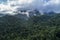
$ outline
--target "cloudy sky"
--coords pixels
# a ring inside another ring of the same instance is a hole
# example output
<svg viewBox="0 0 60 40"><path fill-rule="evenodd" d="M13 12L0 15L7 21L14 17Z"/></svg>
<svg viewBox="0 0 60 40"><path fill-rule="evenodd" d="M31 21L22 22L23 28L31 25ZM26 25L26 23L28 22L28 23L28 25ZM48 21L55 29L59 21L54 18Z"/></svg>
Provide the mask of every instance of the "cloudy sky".
<svg viewBox="0 0 60 40"><path fill-rule="evenodd" d="M0 0L0 13L10 13L11 14L15 12L13 11L17 11L17 8L21 8L32 9L37 9L43 12L46 11L46 12L49 11L60 12L60 0Z"/></svg>

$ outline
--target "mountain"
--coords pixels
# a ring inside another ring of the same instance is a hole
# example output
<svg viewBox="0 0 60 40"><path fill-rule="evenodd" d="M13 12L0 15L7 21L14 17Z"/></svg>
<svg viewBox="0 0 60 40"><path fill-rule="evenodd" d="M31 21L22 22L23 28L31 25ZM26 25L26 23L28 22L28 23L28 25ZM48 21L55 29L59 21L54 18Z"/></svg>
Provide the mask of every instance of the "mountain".
<svg viewBox="0 0 60 40"><path fill-rule="evenodd" d="M5 14L0 13L0 17L5 16Z"/></svg>
<svg viewBox="0 0 60 40"><path fill-rule="evenodd" d="M15 15L14 16L23 20L27 20L28 18L26 14L21 14L19 13Z"/></svg>
<svg viewBox="0 0 60 40"><path fill-rule="evenodd" d="M35 16L40 16L40 12L37 10L32 10L34 11L29 11L29 15L30 17Z"/></svg>
<svg viewBox="0 0 60 40"><path fill-rule="evenodd" d="M6 14L5 16L0 17L0 40L59 40L60 39L60 14L55 14L55 13L54 14L52 13L50 15L44 14L44 15L40 15L40 13L38 11L37 12L36 11L29 11L30 13L29 14L32 14L30 15L31 17L28 17L26 14L18 13L14 15L9 15L9 14ZM26 17L28 20L26 20ZM24 13L26 13L25 11ZM52 15L52 16L49 16ZM35 15L34 14L35 14ZM32 15L32 16L31 16Z"/></svg>

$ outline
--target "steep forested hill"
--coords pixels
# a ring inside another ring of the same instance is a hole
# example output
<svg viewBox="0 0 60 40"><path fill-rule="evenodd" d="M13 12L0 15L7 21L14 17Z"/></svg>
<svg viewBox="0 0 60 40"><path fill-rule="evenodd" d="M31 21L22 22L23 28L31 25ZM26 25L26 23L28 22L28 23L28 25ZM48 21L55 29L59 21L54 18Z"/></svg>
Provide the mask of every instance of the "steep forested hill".
<svg viewBox="0 0 60 40"><path fill-rule="evenodd" d="M60 14L54 14L52 13L51 15L49 14L50 15L46 14L38 16L34 16L27 19L29 20L25 20L17 17L22 17L20 16L15 16L17 15L14 16L10 15L6 15L2 17L0 17L0 40L60 40ZM53 14L53 15L52 16L52 14Z"/></svg>

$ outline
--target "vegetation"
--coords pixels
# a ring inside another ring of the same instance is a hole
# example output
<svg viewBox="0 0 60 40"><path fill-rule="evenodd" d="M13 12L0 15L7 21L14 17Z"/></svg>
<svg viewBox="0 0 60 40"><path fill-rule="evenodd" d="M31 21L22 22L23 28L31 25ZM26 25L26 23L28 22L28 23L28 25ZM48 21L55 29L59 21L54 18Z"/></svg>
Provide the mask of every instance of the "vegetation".
<svg viewBox="0 0 60 40"><path fill-rule="evenodd" d="M9 15L7 16L0 17L0 40L60 40L60 14L46 15L48 14L44 15L46 14L43 15L30 17L27 21L26 19L25 21L21 19L14 16Z"/></svg>

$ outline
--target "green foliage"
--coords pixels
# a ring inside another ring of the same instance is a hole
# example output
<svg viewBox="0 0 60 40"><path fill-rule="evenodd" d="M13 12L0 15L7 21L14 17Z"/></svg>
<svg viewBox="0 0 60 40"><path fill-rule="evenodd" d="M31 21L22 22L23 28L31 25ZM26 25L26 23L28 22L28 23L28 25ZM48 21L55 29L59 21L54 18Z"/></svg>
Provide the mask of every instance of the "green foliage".
<svg viewBox="0 0 60 40"><path fill-rule="evenodd" d="M48 16L50 15L45 15L35 16L30 18L26 21L22 20L21 19L14 16L10 16L10 15L2 17L0 17L0 40L60 40L60 14L53 14L55 15L50 16L52 15Z"/></svg>

